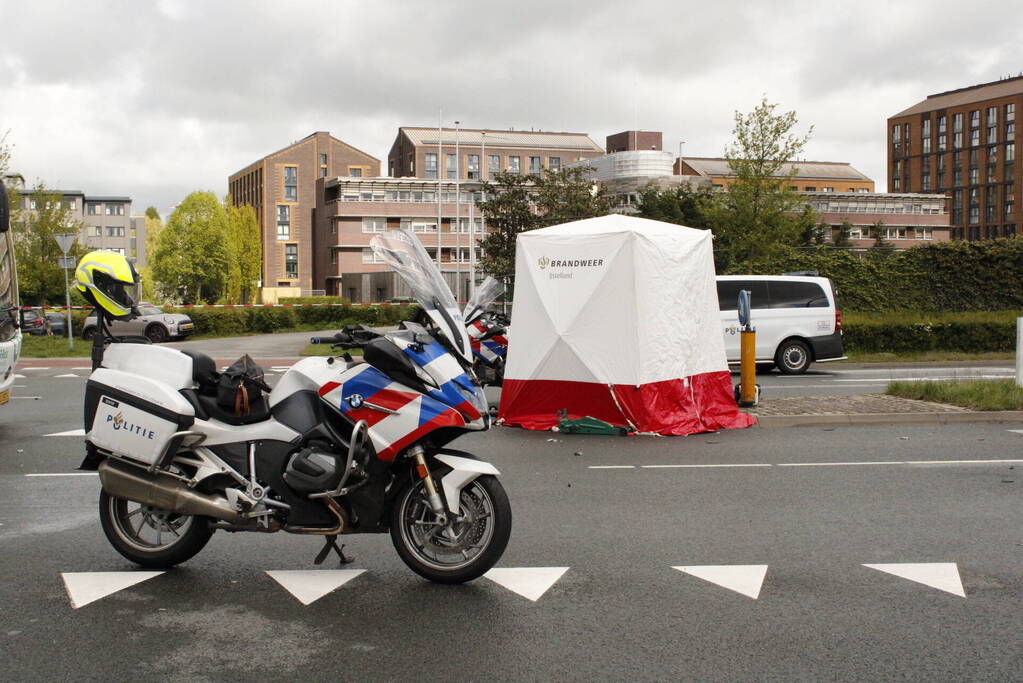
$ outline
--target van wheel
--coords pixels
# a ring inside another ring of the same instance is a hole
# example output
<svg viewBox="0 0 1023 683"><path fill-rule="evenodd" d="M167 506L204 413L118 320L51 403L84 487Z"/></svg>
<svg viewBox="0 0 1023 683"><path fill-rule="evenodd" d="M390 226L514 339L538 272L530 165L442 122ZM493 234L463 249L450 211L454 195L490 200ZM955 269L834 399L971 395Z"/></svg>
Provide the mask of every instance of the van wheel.
<svg viewBox="0 0 1023 683"><path fill-rule="evenodd" d="M780 372L787 375L802 374L806 372L811 362L810 350L807 344L797 339L791 339L784 342L780 345L776 353L775 362Z"/></svg>

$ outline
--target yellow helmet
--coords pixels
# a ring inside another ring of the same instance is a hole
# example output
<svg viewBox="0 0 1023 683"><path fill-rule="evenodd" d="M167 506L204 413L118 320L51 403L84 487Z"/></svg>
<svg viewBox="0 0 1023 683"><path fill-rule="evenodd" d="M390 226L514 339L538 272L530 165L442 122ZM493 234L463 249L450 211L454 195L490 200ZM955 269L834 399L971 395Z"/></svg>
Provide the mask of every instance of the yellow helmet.
<svg viewBox="0 0 1023 683"><path fill-rule="evenodd" d="M87 253L80 261L76 270L76 286L86 300L109 315L112 319L125 319L130 315L139 298L140 279L137 272L132 264L120 253L98 250Z"/></svg>

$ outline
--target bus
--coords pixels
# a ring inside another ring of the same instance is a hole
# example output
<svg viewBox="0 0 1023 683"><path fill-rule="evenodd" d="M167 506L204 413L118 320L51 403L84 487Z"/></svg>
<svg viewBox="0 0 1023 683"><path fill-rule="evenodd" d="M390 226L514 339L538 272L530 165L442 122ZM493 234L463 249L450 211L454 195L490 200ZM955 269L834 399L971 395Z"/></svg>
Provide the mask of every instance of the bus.
<svg viewBox="0 0 1023 683"><path fill-rule="evenodd" d="M0 180L0 406L10 402L11 389L15 379L14 372L16 363L20 355L22 342L22 333L19 326L19 301L13 236L10 230L10 216L7 190Z"/></svg>

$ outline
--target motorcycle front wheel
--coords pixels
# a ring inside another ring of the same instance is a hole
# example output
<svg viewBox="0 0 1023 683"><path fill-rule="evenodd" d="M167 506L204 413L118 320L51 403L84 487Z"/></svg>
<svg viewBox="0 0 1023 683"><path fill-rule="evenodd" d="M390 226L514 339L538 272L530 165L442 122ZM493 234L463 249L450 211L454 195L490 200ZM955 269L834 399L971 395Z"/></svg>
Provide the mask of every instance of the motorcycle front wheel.
<svg viewBox="0 0 1023 683"><path fill-rule="evenodd" d="M188 560L200 551L208 542L213 532L209 526L206 518L179 514L110 495L105 491L100 492L100 520L104 532L111 545L125 558L146 568L167 568Z"/></svg>
<svg viewBox="0 0 1023 683"><path fill-rule="evenodd" d="M484 475L467 484L461 493L459 515L448 514L448 524L441 525L428 504L424 483L418 479L405 485L400 492L392 509L390 530L392 541L401 559L416 573L434 582L450 584L464 583L479 577L493 567L503 554L510 536L512 521L511 510L505 490L494 476Z"/></svg>

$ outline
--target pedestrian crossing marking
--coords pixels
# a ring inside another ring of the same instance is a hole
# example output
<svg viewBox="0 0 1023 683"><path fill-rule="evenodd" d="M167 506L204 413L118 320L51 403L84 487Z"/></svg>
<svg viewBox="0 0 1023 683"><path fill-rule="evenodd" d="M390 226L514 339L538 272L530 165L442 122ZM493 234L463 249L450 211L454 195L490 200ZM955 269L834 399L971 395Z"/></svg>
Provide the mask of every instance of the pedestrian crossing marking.
<svg viewBox="0 0 1023 683"><path fill-rule="evenodd" d="M522 567L518 568L493 568L482 576L513 592L534 602L540 599L567 571L570 567Z"/></svg>
<svg viewBox="0 0 1023 683"><path fill-rule="evenodd" d="M132 571L130 572L78 572L61 574L72 608L78 609L107 596L165 573L161 571Z"/></svg>
<svg viewBox="0 0 1023 683"><path fill-rule="evenodd" d="M766 573L768 565L709 565L705 566L673 566L674 569L736 592L756 600L759 596Z"/></svg>
<svg viewBox="0 0 1023 683"><path fill-rule="evenodd" d="M80 376L72 373L68 373L66 374L62 374L53 376L56 378L77 378Z"/></svg>
<svg viewBox="0 0 1023 683"><path fill-rule="evenodd" d="M364 572L365 570L289 570L267 571L267 574L290 593L304 605L308 605L344 585Z"/></svg>
<svg viewBox="0 0 1023 683"><path fill-rule="evenodd" d="M887 573L962 597L966 597L956 563L896 563L894 564L864 564L863 566Z"/></svg>

